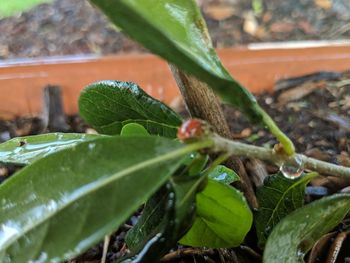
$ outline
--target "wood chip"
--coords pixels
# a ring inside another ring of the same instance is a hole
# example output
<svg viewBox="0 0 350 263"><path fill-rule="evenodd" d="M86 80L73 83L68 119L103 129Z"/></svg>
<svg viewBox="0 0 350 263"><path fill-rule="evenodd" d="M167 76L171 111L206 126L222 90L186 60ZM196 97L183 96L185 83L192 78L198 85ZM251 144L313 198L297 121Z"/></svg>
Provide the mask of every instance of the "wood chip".
<svg viewBox="0 0 350 263"><path fill-rule="evenodd" d="M332 1L330 0L314 0L315 5L316 5L321 8L327 10L331 8L332 6Z"/></svg>
<svg viewBox="0 0 350 263"><path fill-rule="evenodd" d="M5 167L0 167L0 176L4 177L8 175L8 169Z"/></svg>
<svg viewBox="0 0 350 263"><path fill-rule="evenodd" d="M95 129L89 128L88 127L85 131L85 133L90 134L98 134L98 133Z"/></svg>
<svg viewBox="0 0 350 263"><path fill-rule="evenodd" d="M270 30L271 32L276 33L287 33L291 32L297 27L296 24L289 22L276 22L272 24L271 23Z"/></svg>
<svg viewBox="0 0 350 263"><path fill-rule="evenodd" d="M340 116L336 114L325 112L318 112L320 113L315 113L315 115L322 119L332 123L336 125L339 128L343 129L347 131L350 131L350 121L347 117L343 116Z"/></svg>
<svg viewBox="0 0 350 263"><path fill-rule="evenodd" d="M243 14L244 19L243 30L247 33L253 36L255 36L258 31L258 23L253 12L249 11Z"/></svg>
<svg viewBox="0 0 350 263"><path fill-rule="evenodd" d="M348 153L344 151L342 151L340 155L337 156L337 162L342 165L345 166L350 167L350 158L349 153Z"/></svg>
<svg viewBox="0 0 350 263"><path fill-rule="evenodd" d="M339 192L344 193L350 193L350 186L348 186L344 188Z"/></svg>
<svg viewBox="0 0 350 263"><path fill-rule="evenodd" d="M344 188L350 185L350 180L342 178L330 176L324 177L319 176L319 177L314 178L311 182L311 185L314 186L323 186L327 188L328 188L330 193L334 193L339 191Z"/></svg>
<svg viewBox="0 0 350 263"><path fill-rule="evenodd" d="M325 262L326 263L334 263L336 262L340 251L342 247L344 241L347 237L349 233L350 232L342 232L338 234L336 238L332 244L331 248L329 249L328 256Z"/></svg>
<svg viewBox="0 0 350 263"><path fill-rule="evenodd" d="M331 157L328 153L324 152L323 152L318 148L311 148L306 151L305 154L306 155L313 158L323 161L330 161Z"/></svg>
<svg viewBox="0 0 350 263"><path fill-rule="evenodd" d="M279 95L277 100L279 105L283 105L289 102L289 101L293 101L301 99L306 96L310 94L317 89L322 87L325 85L321 83L322 82L315 84L317 83L311 82L307 82L303 84L303 85L295 87L296 88L289 89L283 92Z"/></svg>
<svg viewBox="0 0 350 263"><path fill-rule="evenodd" d="M203 12L210 18L218 21L227 19L234 15L235 14L235 10L233 6L231 5L223 4L217 5L210 5L204 8Z"/></svg>
<svg viewBox="0 0 350 263"><path fill-rule="evenodd" d="M332 238L336 236L336 232L333 232L326 234L319 239L313 247L310 253L307 263L313 263L320 262L320 260L322 257L323 252L329 247L329 244Z"/></svg>
<svg viewBox="0 0 350 263"><path fill-rule="evenodd" d="M245 164L247 170L250 176L250 178L255 186L255 187L259 187L262 186L265 179L268 175L265 164L261 161L257 159L249 159Z"/></svg>
<svg viewBox="0 0 350 263"><path fill-rule="evenodd" d="M43 105L42 118L45 125L44 126L48 128L50 132L65 132L69 131L69 126L66 121L66 117L63 109L62 92L61 88L58 86L49 85L44 88L43 93Z"/></svg>
<svg viewBox="0 0 350 263"><path fill-rule="evenodd" d="M316 33L314 29L311 24L307 21L300 21L298 24L298 28L303 31L307 34L314 34Z"/></svg>
<svg viewBox="0 0 350 263"><path fill-rule="evenodd" d="M239 133L233 133L232 136L233 139L241 139L249 137L252 133L252 130L250 128L246 128L244 129Z"/></svg>

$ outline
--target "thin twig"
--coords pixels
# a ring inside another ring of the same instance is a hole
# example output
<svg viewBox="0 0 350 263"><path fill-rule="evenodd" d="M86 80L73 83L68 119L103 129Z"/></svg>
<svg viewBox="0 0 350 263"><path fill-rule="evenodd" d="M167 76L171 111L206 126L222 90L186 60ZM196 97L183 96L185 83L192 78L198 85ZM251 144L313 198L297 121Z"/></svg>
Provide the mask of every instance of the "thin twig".
<svg viewBox="0 0 350 263"><path fill-rule="evenodd" d="M250 145L239 142L226 139L217 135L216 134L213 138L215 146L215 151L220 152L227 152L233 155L259 159L262 160L268 161L277 165L281 165L285 157L279 154L277 154L271 149ZM308 157L304 155L300 154L296 154L297 157L301 159L304 165L305 169L315 171L323 175L330 176L336 176L348 179L350 179L350 168L339 165L329 163Z"/></svg>
<svg viewBox="0 0 350 263"><path fill-rule="evenodd" d="M251 248L247 246L243 245L239 246L239 248L243 251L244 251L250 255L252 257L258 262L261 262L262 258L261 255Z"/></svg>
<svg viewBox="0 0 350 263"><path fill-rule="evenodd" d="M341 233L337 235L337 236L332 244L330 249L326 260L325 263L335 263L337 260L340 250L342 249L343 243L349 234L349 232L341 232Z"/></svg>
<svg viewBox="0 0 350 263"><path fill-rule="evenodd" d="M103 252L101 260L101 263L105 263L107 258L108 249L110 242L110 240L111 236L109 235L107 235L104 237Z"/></svg>

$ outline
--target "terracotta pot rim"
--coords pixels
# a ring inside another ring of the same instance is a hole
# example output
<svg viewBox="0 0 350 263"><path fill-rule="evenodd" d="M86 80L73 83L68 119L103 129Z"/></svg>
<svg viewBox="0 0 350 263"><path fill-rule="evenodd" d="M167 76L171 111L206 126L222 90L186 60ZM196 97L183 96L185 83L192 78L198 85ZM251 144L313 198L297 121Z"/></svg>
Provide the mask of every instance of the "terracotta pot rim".
<svg viewBox="0 0 350 263"><path fill-rule="evenodd" d="M62 86L64 102L65 111L70 114L77 112L77 99L82 88L92 82L105 79L117 79L125 81L133 81L137 83L150 94L167 103L171 103L179 97L179 93L166 62L149 53L129 53L107 56L102 56L91 54L81 54L70 56L63 56L4 60L0 62L0 98L2 102L0 106L0 118L11 118L24 115L37 114L41 112L42 104L42 88L49 84ZM281 78L292 77L319 71L341 71L350 69L350 41L345 39L340 41L310 41L254 44L243 46L223 49L219 49L218 53L224 64L236 79L253 92L272 91L274 83Z"/></svg>
<svg viewBox="0 0 350 263"><path fill-rule="evenodd" d="M0 60L0 68L6 67L34 65L42 64L46 65L53 64L78 63L92 61L104 58L112 58L117 57L120 59L126 59L137 56L144 57L152 57L155 55L145 52L131 51L133 52L104 55L90 53L86 53L66 55L48 56L44 56L29 58L12 58ZM345 39L341 40L312 40L296 41L274 42L253 43L246 45L240 45L232 47L218 49L218 52L229 52L230 50L241 51L250 51L275 50L302 49L319 48L326 47L324 48L335 47L350 47L350 40Z"/></svg>

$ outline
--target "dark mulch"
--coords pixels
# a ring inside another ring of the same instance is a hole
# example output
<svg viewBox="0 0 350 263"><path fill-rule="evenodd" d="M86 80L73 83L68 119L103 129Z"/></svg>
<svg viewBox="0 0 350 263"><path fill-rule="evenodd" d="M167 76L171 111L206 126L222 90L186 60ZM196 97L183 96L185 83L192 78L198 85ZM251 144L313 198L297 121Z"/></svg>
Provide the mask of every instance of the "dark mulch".
<svg viewBox="0 0 350 263"><path fill-rule="evenodd" d="M239 0L198 0L208 25L215 47L226 47L255 42L320 39L337 39L350 37L350 3L346 0L319 0L315 1L293 0L286 1L272 0L255 0L251 1ZM0 19L0 59L10 58L48 56L86 53L107 54L112 54L120 52L144 52L147 51L115 30L100 13L93 9L86 0L56 0L51 4L43 4L29 11L14 17ZM251 6L252 2L261 3L261 8Z"/></svg>
<svg viewBox="0 0 350 263"><path fill-rule="evenodd" d="M293 86L297 79L291 79L279 82L276 87L278 90L273 94L263 94L257 97L259 103L273 118L286 134L292 139L295 144L297 151L304 152L308 155L328 161L338 162L339 154L344 154L350 151L350 75L348 71L341 74L335 73L318 73L305 77L299 85ZM244 121L241 113L226 106L226 113L233 132L235 137L251 143L271 147L277 142L274 137L265 130L252 125L246 120ZM322 152L322 157L316 153ZM318 79L315 82L311 79ZM315 78L315 76L320 76L320 78ZM327 80L330 78L334 80Z"/></svg>
<svg viewBox="0 0 350 263"><path fill-rule="evenodd" d="M257 96L259 102L294 142L298 151L314 158L350 167L350 72L340 73L327 73L323 72L300 78L281 81L276 85L277 91L273 94L264 94ZM241 247L235 250L202 250L186 248L171 252L164 260L168 262L200 262L214 260L214 262L231 262L236 257L252 258L252 260L243 262L259 262L256 255L247 247ZM238 110L225 106L224 109L233 133L233 137L239 140L268 147L272 147L277 142L274 138L266 129L251 125ZM21 136L48 131L52 132L57 131L43 126L43 122L40 116L33 118L20 118L10 121L0 121L0 140L3 141L15 136ZM327 194L337 192L350 185L350 182L331 177L314 180L309 187L305 200L309 201ZM108 255L108 263L128 252L124 242L124 236L131 225L135 224L139 211L115 234L111 238ZM88 251L72 262L89 262L97 261L101 258L103 242ZM90 128L77 116L70 116L66 118L68 126L68 131L77 132L91 132ZM3 180L20 168L12 166L0 166L0 179ZM340 257L343 259L350 256L346 249L350 246L349 236L342 246ZM266 165L262 163L262 167L269 173L276 171L276 167ZM251 175L255 174L253 164L246 160L245 162ZM348 229L350 224L344 221L343 228Z"/></svg>

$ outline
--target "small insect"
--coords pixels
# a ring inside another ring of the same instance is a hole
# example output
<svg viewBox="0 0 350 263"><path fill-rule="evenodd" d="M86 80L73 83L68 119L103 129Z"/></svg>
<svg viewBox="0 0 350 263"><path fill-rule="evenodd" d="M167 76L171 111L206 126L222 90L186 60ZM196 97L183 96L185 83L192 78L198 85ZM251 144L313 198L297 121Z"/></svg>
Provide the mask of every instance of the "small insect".
<svg viewBox="0 0 350 263"><path fill-rule="evenodd" d="M178 130L177 134L177 138L181 140L182 141L186 141L194 139L197 139L207 134L209 129L208 128L205 122L202 121L198 119L189 119L182 124Z"/></svg>

